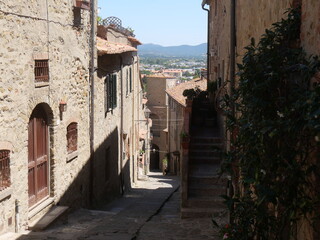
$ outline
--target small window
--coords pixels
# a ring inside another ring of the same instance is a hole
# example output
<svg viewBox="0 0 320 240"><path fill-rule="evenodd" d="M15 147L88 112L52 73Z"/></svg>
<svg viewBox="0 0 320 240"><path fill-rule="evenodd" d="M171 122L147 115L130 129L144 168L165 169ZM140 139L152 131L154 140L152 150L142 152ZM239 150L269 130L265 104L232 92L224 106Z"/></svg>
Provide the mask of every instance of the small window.
<svg viewBox="0 0 320 240"><path fill-rule="evenodd" d="M35 66L34 70L35 76L35 81L38 82L48 82L49 80L49 69L48 60L35 60Z"/></svg>
<svg viewBox="0 0 320 240"><path fill-rule="evenodd" d="M105 112L108 112L112 110L117 107L117 75L115 74L109 74L106 76L105 83Z"/></svg>
<svg viewBox="0 0 320 240"><path fill-rule="evenodd" d="M129 92L129 72L127 69L126 74L126 96L128 96Z"/></svg>
<svg viewBox="0 0 320 240"><path fill-rule="evenodd" d="M129 73L129 77L130 85L129 83L130 87L130 91L131 93L133 89L132 86L132 68L130 68Z"/></svg>
<svg viewBox="0 0 320 240"><path fill-rule="evenodd" d="M88 10L90 10L90 0L75 0L75 5L73 5L77 8Z"/></svg>
<svg viewBox="0 0 320 240"><path fill-rule="evenodd" d="M82 22L81 9L79 8L74 8L73 11L73 26L77 28L81 28L82 24Z"/></svg>
<svg viewBox="0 0 320 240"><path fill-rule="evenodd" d="M8 150L0 150L0 191L1 191L9 187L10 187L11 183L10 178L10 151Z"/></svg>
<svg viewBox="0 0 320 240"><path fill-rule="evenodd" d="M67 128L67 148L68 154L72 153L76 151L77 151L77 144L78 132L77 125L79 125L75 122L73 122L69 124Z"/></svg>

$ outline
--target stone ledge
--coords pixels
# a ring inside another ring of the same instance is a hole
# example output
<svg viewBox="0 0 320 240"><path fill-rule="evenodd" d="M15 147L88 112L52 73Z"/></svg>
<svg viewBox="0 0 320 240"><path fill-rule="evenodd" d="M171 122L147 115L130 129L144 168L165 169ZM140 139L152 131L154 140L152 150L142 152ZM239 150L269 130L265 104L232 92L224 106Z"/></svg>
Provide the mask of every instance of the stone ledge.
<svg viewBox="0 0 320 240"><path fill-rule="evenodd" d="M66 157L66 161L67 163L72 161L73 160L78 157L78 151L74 151L74 152L68 154L67 159Z"/></svg>
<svg viewBox="0 0 320 240"><path fill-rule="evenodd" d="M28 215L28 219L30 219L37 215L39 213L44 209L53 204L54 202L54 198L50 198L50 197L44 200L40 203L34 207L30 210L29 211Z"/></svg>
<svg viewBox="0 0 320 240"><path fill-rule="evenodd" d="M0 192L0 201L2 201L6 199L7 198L11 197L12 192L13 192L11 188L6 188L8 189L5 189L1 191Z"/></svg>
<svg viewBox="0 0 320 240"><path fill-rule="evenodd" d="M49 82L36 82L35 84L35 88L40 88L49 86Z"/></svg>

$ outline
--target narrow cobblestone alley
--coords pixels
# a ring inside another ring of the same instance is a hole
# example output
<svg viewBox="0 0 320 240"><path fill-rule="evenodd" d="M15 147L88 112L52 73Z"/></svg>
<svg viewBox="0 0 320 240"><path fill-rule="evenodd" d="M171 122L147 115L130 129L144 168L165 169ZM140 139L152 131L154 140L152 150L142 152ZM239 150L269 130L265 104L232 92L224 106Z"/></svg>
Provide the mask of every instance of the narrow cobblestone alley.
<svg viewBox="0 0 320 240"><path fill-rule="evenodd" d="M150 173L147 181L138 181L137 185L127 194L123 197L105 206L98 210L93 210L81 209L69 214L67 222L62 220L59 221L44 231L40 232L24 232L21 234L9 233L1 236L0 240L101 240L155 240L159 239L190 240L195 240L218 239L216 230L212 226L211 219L206 218L200 219L180 219L180 206L179 179L175 176L164 176L160 173Z"/></svg>

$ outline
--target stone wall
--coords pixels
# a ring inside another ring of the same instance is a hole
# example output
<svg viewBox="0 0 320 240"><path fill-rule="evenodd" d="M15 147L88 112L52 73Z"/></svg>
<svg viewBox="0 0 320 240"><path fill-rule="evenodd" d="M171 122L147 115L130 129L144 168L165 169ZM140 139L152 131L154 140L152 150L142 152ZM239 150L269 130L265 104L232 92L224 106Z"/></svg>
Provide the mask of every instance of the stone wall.
<svg viewBox="0 0 320 240"><path fill-rule="evenodd" d="M73 26L73 1L63 0L55 1L51 0L45 1L35 0L26 2L21 0L0 2L0 23L1 27L0 38L0 60L2 68L0 70L0 142L8 142L12 144L12 150L10 154L11 185L10 190L11 194L4 198L0 199L0 233L6 231L14 231L15 225L15 201L19 199L20 223L19 229L26 228L30 221L32 209L28 207L28 124L32 111L37 105L41 104L49 116L49 144L50 186L49 197L51 202L75 206L86 206L88 202L88 170L87 165L89 157L89 96L88 92L89 70L89 11L81 10L81 15L83 26L79 28ZM67 124L75 120L78 124L78 146L77 157L68 162L66 131ZM34 69L34 59L43 56L49 59L49 83L35 84ZM59 103L63 99L67 104L67 111L63 113L63 119L60 121ZM32 217L34 218L44 213L39 208L39 214ZM0 195L7 191L3 190Z"/></svg>
<svg viewBox="0 0 320 240"><path fill-rule="evenodd" d="M124 191L130 189L133 183L137 180L139 150L139 136L140 122L145 121L142 106L142 86L140 80L138 64L139 60L135 52L126 52L128 53L110 54L106 54L98 57L98 77L95 86L96 91L95 94L95 138L94 142L95 150L95 159L94 202L98 205L113 199ZM109 111L105 110L105 92L106 90L105 81L107 74L115 74L117 77L117 102L116 107ZM106 28L103 37L114 43L119 43L133 46L124 34L111 28ZM130 90L130 70L132 86Z"/></svg>

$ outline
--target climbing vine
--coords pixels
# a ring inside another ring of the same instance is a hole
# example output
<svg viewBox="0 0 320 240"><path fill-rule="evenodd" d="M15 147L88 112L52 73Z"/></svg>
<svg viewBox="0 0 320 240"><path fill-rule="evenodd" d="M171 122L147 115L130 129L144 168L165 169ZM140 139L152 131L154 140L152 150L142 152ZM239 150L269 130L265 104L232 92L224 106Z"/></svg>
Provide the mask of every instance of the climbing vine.
<svg viewBox="0 0 320 240"><path fill-rule="evenodd" d="M224 109L227 116L227 127L231 134L231 148L225 155L225 159L222 165L222 170L232 175L239 188L235 188L235 193L233 197L224 196L227 204L231 211L231 224L221 228L222 239L237 240L251 240L288 239L295 236L300 221L309 221L311 227L318 217L315 210L319 205L319 195L315 185L319 175L319 171L316 160L319 160L320 118L320 87L316 83L311 86L311 80L318 70L320 65L317 57L308 57L299 45L300 27L300 8L287 11L287 18L275 23L261 38L257 45L253 39L247 48L242 63L238 65L239 73L239 82L232 96L226 95Z"/></svg>

